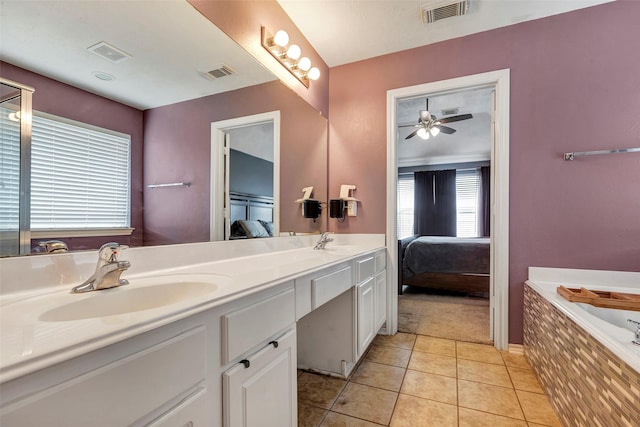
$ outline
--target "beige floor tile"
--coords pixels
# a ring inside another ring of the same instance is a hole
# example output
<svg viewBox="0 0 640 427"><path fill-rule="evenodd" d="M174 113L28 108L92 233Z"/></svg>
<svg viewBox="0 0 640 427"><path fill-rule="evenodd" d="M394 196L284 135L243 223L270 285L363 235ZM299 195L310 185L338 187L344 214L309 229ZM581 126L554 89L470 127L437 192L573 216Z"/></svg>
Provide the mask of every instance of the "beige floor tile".
<svg viewBox="0 0 640 427"><path fill-rule="evenodd" d="M527 423L523 421L501 416L473 410L465 408L459 408L459 427L527 427Z"/></svg>
<svg viewBox="0 0 640 427"><path fill-rule="evenodd" d="M456 350L455 341L446 339L423 336L418 335L414 347L414 351L418 351L452 357L456 357Z"/></svg>
<svg viewBox="0 0 640 427"><path fill-rule="evenodd" d="M390 423L390 427L457 427L457 410L456 406L407 395L400 394Z"/></svg>
<svg viewBox="0 0 640 427"><path fill-rule="evenodd" d="M518 419L522 420L525 419L520 406L515 390L509 388L479 383L463 380L458 380L458 398L459 406L467 408Z"/></svg>
<svg viewBox="0 0 640 427"><path fill-rule="evenodd" d="M409 363L408 368L413 370L448 376L452 377L456 377L456 358L430 353L426 353L418 351L413 351Z"/></svg>
<svg viewBox="0 0 640 427"><path fill-rule="evenodd" d="M427 373L417 371L407 370L404 380L402 384L401 393L450 404L457 405L457 388L456 379L449 377Z"/></svg>
<svg viewBox="0 0 640 427"><path fill-rule="evenodd" d="M508 371L511 377L511 379L514 385L515 389L537 393L544 393L544 392L535 375L531 369L524 369L513 367L508 366Z"/></svg>
<svg viewBox="0 0 640 427"><path fill-rule="evenodd" d="M502 365L493 364L463 359L458 359L457 364L457 375L459 379L461 379L489 384L506 387L513 387L506 367Z"/></svg>
<svg viewBox="0 0 640 427"><path fill-rule="evenodd" d="M316 407L302 403L298 403L298 427L318 427L325 416L329 410Z"/></svg>
<svg viewBox="0 0 640 427"><path fill-rule="evenodd" d="M406 371L404 368L371 362L365 360L360 365L350 380L356 383L362 384L397 392L399 391Z"/></svg>
<svg viewBox="0 0 640 427"><path fill-rule="evenodd" d="M321 425L321 427L379 427L381 424L376 424L360 419L351 417L333 412L329 412L324 420Z"/></svg>
<svg viewBox="0 0 640 427"><path fill-rule="evenodd" d="M476 361L504 365L504 362L500 353L495 347L488 345L463 342L457 341L456 346L457 358L462 359L472 360Z"/></svg>
<svg viewBox="0 0 640 427"><path fill-rule="evenodd" d="M346 415L385 425L389 423L397 399L398 393L349 382L330 410Z"/></svg>
<svg viewBox="0 0 640 427"><path fill-rule="evenodd" d="M330 409L338 396L345 386L346 381L332 377L304 372L298 379L298 402L300 403L327 409Z"/></svg>
<svg viewBox="0 0 640 427"><path fill-rule="evenodd" d="M411 350L393 347L376 345L372 345L365 357L365 360L399 367L406 368L411 354Z"/></svg>
<svg viewBox="0 0 640 427"><path fill-rule="evenodd" d="M532 369L524 354L512 353L513 352L501 351L501 355L504 361L507 366L520 368L527 369Z"/></svg>
<svg viewBox="0 0 640 427"><path fill-rule="evenodd" d="M377 335L374 340L374 344L402 348L411 350L413 348L417 335L399 332L394 335Z"/></svg>
<svg viewBox="0 0 640 427"><path fill-rule="evenodd" d="M556 426L560 427L561 425L554 411L548 401L547 396L543 394L534 393L518 390L516 392L524 413L525 417L527 421L555 427Z"/></svg>

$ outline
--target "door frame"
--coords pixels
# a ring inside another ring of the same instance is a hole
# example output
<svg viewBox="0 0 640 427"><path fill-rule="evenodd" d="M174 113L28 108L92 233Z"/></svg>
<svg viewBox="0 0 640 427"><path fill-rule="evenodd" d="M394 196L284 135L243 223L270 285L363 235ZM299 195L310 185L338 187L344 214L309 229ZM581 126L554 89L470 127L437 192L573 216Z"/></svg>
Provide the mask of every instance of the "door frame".
<svg viewBox="0 0 640 427"><path fill-rule="evenodd" d="M398 324L398 256L396 232L397 178L397 140L396 101L401 98L427 94L432 96L447 92L453 92L492 86L495 90L495 112L492 119L493 131L495 135L491 148L491 165L492 169L491 194L490 296L493 318L494 346L499 350L508 350L509 319L508 315L509 303L509 152L510 68L406 87L387 91L387 205L386 219L388 304L386 333L393 334L397 332Z"/></svg>
<svg viewBox="0 0 640 427"><path fill-rule="evenodd" d="M224 194L225 182L225 155L224 151L225 143L225 130L249 126L267 122L273 122L273 141L274 157L273 180L273 215L274 235L278 236L280 232L280 110L267 112L220 121L211 122L210 196L210 241L224 240L225 200L228 196L221 198L215 195Z"/></svg>

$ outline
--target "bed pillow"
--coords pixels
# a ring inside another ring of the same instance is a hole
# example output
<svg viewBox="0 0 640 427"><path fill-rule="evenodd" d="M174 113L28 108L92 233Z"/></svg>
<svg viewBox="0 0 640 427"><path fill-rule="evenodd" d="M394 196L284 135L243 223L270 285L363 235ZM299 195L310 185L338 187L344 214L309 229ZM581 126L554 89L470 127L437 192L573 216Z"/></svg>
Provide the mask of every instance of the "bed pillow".
<svg viewBox="0 0 640 427"><path fill-rule="evenodd" d="M273 237L274 235L274 229L273 222L270 222L262 220L258 220L258 221L265 229L270 237Z"/></svg>
<svg viewBox="0 0 640 427"><path fill-rule="evenodd" d="M238 221L244 231L247 238L256 238L269 237L269 234L265 228L260 222L256 221L242 220Z"/></svg>

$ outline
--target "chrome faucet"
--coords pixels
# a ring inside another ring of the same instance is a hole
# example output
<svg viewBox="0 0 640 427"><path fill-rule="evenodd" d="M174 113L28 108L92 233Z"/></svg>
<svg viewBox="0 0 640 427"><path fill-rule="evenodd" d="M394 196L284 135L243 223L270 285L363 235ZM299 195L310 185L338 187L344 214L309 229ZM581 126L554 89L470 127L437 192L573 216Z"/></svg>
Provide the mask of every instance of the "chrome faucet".
<svg viewBox="0 0 640 427"><path fill-rule="evenodd" d="M318 250L325 249L326 244L333 241L335 239L328 237L332 233L327 232L323 232L325 233L322 233L320 239L316 244L313 249Z"/></svg>
<svg viewBox="0 0 640 427"><path fill-rule="evenodd" d="M119 261L118 256L121 251L129 247L125 245L121 245L117 243L111 242L103 245L99 250L98 263L95 271L91 277L81 284L72 289L70 293L80 293L110 288L128 284L128 281L120 278L121 273L130 267L130 261Z"/></svg>
<svg viewBox="0 0 640 427"><path fill-rule="evenodd" d="M68 252L68 248L66 244L62 241L58 240L49 240L47 241L42 241L38 242L38 246L43 248L47 254L56 253L61 253Z"/></svg>
<svg viewBox="0 0 640 427"><path fill-rule="evenodd" d="M640 322L631 319L627 319L627 322L633 324L636 328L634 333L635 335L635 340L632 340L632 343L640 346Z"/></svg>

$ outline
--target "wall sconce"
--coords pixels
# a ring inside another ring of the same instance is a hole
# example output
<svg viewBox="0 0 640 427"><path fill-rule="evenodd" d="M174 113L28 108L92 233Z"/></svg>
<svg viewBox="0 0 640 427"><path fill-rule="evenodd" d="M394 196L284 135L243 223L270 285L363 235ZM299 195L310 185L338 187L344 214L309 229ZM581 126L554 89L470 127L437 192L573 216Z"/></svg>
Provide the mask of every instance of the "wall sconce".
<svg viewBox="0 0 640 427"><path fill-rule="evenodd" d="M317 80L320 76L320 72L317 67L313 67L309 58L301 56L302 54L300 47L295 44L289 44L289 37L285 30L279 30L273 36L263 25L261 28L261 44L273 57L299 80L308 89L310 80Z"/></svg>

